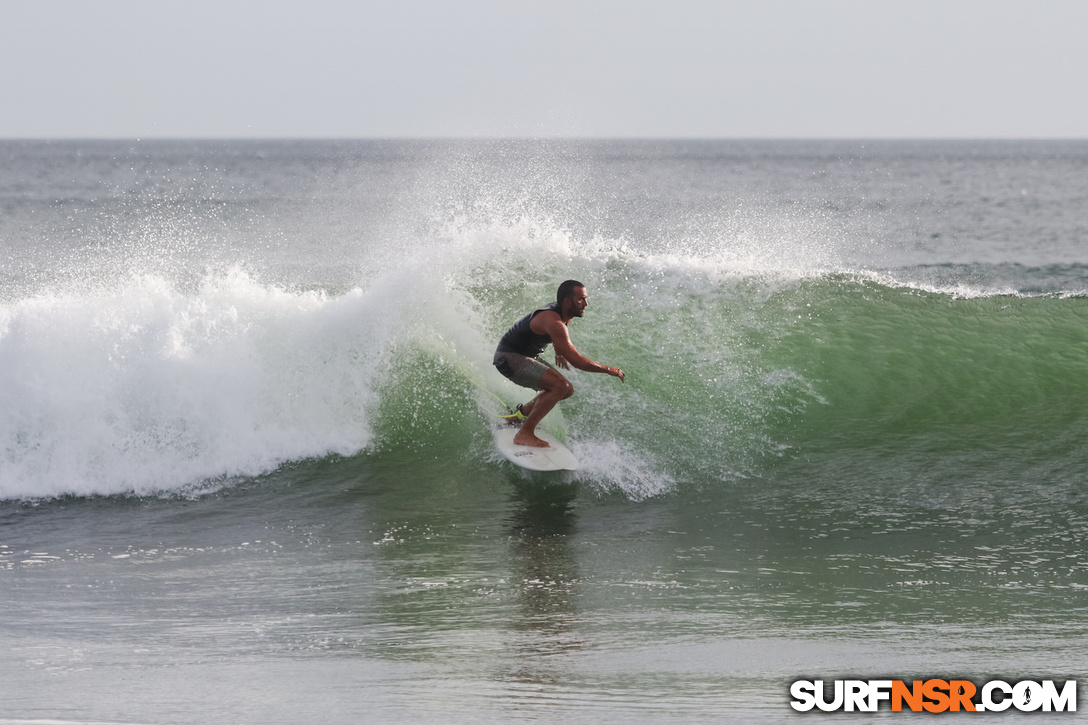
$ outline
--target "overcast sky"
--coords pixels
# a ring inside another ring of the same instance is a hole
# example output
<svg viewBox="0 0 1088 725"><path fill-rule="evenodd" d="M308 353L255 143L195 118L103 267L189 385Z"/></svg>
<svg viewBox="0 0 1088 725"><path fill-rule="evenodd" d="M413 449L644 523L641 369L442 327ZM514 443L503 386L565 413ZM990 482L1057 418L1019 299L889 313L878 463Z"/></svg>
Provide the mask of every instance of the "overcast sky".
<svg viewBox="0 0 1088 725"><path fill-rule="evenodd" d="M1088 0L343 0L0 0L0 137L187 137L456 137L509 136L784 138L1088 138Z"/></svg>

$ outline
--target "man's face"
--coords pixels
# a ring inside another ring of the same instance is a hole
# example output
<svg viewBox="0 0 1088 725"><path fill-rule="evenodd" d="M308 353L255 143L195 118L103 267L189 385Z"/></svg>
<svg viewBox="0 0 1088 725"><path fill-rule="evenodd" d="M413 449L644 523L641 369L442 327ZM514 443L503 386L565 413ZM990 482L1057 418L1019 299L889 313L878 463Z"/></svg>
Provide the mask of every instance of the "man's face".
<svg viewBox="0 0 1088 725"><path fill-rule="evenodd" d="M571 294L567 299L570 305L569 310L572 317L583 317L585 308L588 306L588 297L585 287L574 287Z"/></svg>

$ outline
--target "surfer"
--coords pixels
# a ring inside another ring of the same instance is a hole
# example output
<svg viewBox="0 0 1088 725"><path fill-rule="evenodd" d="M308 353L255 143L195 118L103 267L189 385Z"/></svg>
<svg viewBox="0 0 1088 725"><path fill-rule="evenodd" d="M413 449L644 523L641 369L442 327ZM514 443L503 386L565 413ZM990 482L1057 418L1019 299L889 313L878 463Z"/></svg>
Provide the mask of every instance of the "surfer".
<svg viewBox="0 0 1088 725"><path fill-rule="evenodd" d="M557 368L568 369L572 366L584 371L607 373L624 381L624 372L618 368L601 365L580 354L571 343L568 332L569 322L576 317L582 317L588 304L586 288L582 283L574 280L566 280L559 286L556 301L531 312L512 326L502 338L496 350L493 362L500 373L518 385L539 391L533 399L526 403L518 405L514 413L506 418L509 423L522 425L513 440L514 444L537 447L549 447L548 443L536 436L536 426L560 401L570 397L574 391L573 386ZM539 357L550 342L555 349L555 367Z"/></svg>

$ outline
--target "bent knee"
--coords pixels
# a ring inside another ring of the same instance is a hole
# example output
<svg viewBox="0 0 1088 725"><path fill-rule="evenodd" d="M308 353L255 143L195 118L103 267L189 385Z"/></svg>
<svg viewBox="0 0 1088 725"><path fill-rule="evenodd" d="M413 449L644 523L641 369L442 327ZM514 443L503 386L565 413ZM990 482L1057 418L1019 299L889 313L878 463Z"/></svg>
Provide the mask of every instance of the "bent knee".
<svg viewBox="0 0 1088 725"><path fill-rule="evenodd" d="M564 379L564 385L559 388L559 392L561 396L561 399L566 399L570 397L574 394L574 386L568 381Z"/></svg>
<svg viewBox="0 0 1088 725"><path fill-rule="evenodd" d="M559 400L563 400L572 396L574 392L574 387L566 377L554 369L549 369L540 380L540 390L557 396Z"/></svg>
<svg viewBox="0 0 1088 725"><path fill-rule="evenodd" d="M546 384L542 385L540 389L545 392L556 396L559 400L563 400L572 396L574 392L574 386L567 380L563 376L558 376L545 382Z"/></svg>

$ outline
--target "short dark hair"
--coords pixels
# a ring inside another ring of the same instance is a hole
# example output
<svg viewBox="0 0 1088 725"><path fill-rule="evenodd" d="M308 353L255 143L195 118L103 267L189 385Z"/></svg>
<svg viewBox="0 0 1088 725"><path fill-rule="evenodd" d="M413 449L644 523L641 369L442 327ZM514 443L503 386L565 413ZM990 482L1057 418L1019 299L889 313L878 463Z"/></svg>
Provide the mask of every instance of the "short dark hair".
<svg viewBox="0 0 1088 725"><path fill-rule="evenodd" d="M559 287L557 291L556 300L558 306L562 307L563 300L573 295L573 290L578 287L585 287L584 283L574 280L565 280Z"/></svg>

